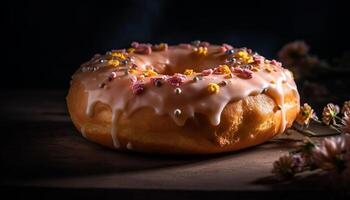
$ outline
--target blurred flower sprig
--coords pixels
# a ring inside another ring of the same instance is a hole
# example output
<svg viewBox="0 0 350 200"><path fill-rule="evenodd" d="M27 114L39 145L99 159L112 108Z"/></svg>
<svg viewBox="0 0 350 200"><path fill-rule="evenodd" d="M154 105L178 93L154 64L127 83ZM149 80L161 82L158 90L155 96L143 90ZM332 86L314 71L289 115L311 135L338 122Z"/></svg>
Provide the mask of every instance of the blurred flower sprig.
<svg viewBox="0 0 350 200"><path fill-rule="evenodd" d="M345 101L341 109L337 105L330 103L326 105L323 109L321 120L320 121L311 106L306 103L300 107L300 111L291 129L293 129L305 136L305 140L287 155L281 156L273 165L272 173L280 177L286 178L290 178L299 173L312 170L321 170L333 174L338 177L343 181L350 184L350 101ZM327 136L324 134L319 134L310 130L308 125L312 122L315 122L331 128L334 132L326 135L332 137L323 139L319 142L312 140L312 137Z"/></svg>

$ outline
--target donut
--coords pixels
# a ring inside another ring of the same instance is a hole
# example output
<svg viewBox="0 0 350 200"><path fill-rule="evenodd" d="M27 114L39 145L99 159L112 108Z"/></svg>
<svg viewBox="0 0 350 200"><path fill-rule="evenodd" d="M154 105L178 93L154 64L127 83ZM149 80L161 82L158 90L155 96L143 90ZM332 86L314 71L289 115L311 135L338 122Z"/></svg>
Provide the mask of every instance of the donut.
<svg viewBox="0 0 350 200"><path fill-rule="evenodd" d="M90 60L86 62L74 73L66 100L71 119L78 130L86 139L112 149L157 154L210 154L234 151L260 144L283 132L292 125L299 111L300 103L298 91L291 72L282 67L281 63L275 60L269 60L248 48L235 48L228 44L212 45L207 42L195 41L193 42L170 46L164 42L156 45L133 42L129 48L109 51L102 55L97 54Z"/></svg>

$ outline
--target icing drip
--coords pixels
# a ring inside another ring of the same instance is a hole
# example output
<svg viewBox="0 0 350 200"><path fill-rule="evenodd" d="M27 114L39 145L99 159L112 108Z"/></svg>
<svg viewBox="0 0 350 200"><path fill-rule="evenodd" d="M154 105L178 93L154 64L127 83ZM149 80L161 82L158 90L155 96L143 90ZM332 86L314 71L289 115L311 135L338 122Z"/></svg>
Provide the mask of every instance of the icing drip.
<svg viewBox="0 0 350 200"><path fill-rule="evenodd" d="M250 95L255 95L264 92L272 98L280 108L281 118L281 124L278 132L282 133L286 127L286 118L285 114L283 88L286 86L296 91L296 86L290 72L280 66L278 62L265 60L262 56L256 56L256 61L252 60L254 56L243 49L234 49L228 53L222 50L223 46L210 45L205 47L205 54L198 54L191 46L186 48L182 46L166 46L166 50L160 51L152 51L151 55L132 53L126 54L125 58L117 53L117 58L110 58L113 52L107 55L95 57L90 61L82 65L82 69L72 77L84 83L88 97L87 114L92 117L95 103L99 102L109 105L112 111L112 128L111 133L115 148L120 148L117 123L121 115L128 117L141 108L152 108L157 115L169 115L177 125L183 126L188 118L194 117L197 112L207 116L213 126L220 125L220 117L223 110L228 103L242 99ZM118 61L111 62L107 59L122 59ZM196 68L195 72L187 69L190 67ZM211 83L212 87L209 93L207 88ZM215 67L225 65L220 69ZM183 72L187 74L174 74ZM140 84L135 87L135 83ZM136 87L137 92L133 91Z"/></svg>

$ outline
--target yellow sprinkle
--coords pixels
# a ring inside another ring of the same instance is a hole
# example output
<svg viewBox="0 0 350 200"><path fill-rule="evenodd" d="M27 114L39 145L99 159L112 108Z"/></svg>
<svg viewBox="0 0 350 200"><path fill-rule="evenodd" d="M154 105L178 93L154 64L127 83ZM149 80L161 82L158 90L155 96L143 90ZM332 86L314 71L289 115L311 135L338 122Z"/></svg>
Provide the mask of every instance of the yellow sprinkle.
<svg viewBox="0 0 350 200"><path fill-rule="evenodd" d="M229 79L234 77L232 73L229 74L224 77L225 79Z"/></svg>
<svg viewBox="0 0 350 200"><path fill-rule="evenodd" d="M270 81L271 84L275 84L275 81L273 80Z"/></svg>
<svg viewBox="0 0 350 200"><path fill-rule="evenodd" d="M231 70L230 70L229 66L225 65L220 65L218 69L220 73L227 74L231 74Z"/></svg>
<svg viewBox="0 0 350 200"><path fill-rule="evenodd" d="M258 67L254 66L251 70L251 71L256 72L260 71L260 69Z"/></svg>
<svg viewBox="0 0 350 200"><path fill-rule="evenodd" d="M245 51L239 51L237 54L238 57L243 58L248 56L248 53Z"/></svg>
<svg viewBox="0 0 350 200"><path fill-rule="evenodd" d="M125 55L123 53L115 52L117 53L112 53L112 56L115 57L119 58L123 60L126 59Z"/></svg>
<svg viewBox="0 0 350 200"><path fill-rule="evenodd" d="M158 75L159 74L151 69L148 69L143 72L143 73L145 77L150 77Z"/></svg>
<svg viewBox="0 0 350 200"><path fill-rule="evenodd" d="M135 48L128 48L127 51L129 53L133 53L135 50Z"/></svg>
<svg viewBox="0 0 350 200"><path fill-rule="evenodd" d="M208 92L213 93L218 93L220 89L219 85L215 83L209 83L207 87Z"/></svg>
<svg viewBox="0 0 350 200"><path fill-rule="evenodd" d="M251 55L250 56L248 52L244 51L238 51L236 55L236 57L241 58L239 59L244 60L242 61L246 63L250 63L254 62L254 60L252 56Z"/></svg>
<svg viewBox="0 0 350 200"><path fill-rule="evenodd" d="M137 74L138 72L138 70L134 69L130 69L129 72L131 74Z"/></svg>
<svg viewBox="0 0 350 200"><path fill-rule="evenodd" d="M113 65L115 67L119 65L121 63L117 60L109 60L108 63L109 65Z"/></svg>
<svg viewBox="0 0 350 200"><path fill-rule="evenodd" d="M146 77L143 75L141 75L137 77L137 80L142 80Z"/></svg>
<svg viewBox="0 0 350 200"><path fill-rule="evenodd" d="M205 55L203 56L207 55L208 51L207 47L198 47L200 48L195 48L193 49L196 54L201 55Z"/></svg>
<svg viewBox="0 0 350 200"><path fill-rule="evenodd" d="M266 70L269 74L270 73L274 70L273 69L270 65L266 65L265 68L265 72Z"/></svg>
<svg viewBox="0 0 350 200"><path fill-rule="evenodd" d="M192 75L194 73L193 69L186 69L184 72L185 75Z"/></svg>

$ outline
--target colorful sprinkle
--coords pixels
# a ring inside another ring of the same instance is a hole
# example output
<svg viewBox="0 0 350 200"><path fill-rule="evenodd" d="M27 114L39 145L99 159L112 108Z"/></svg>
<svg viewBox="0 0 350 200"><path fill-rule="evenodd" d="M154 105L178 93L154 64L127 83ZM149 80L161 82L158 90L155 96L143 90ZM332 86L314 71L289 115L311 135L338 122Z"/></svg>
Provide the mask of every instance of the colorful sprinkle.
<svg viewBox="0 0 350 200"><path fill-rule="evenodd" d="M230 66L224 65L218 65L220 66L214 69L214 74L230 74L231 72L230 68L228 67Z"/></svg>
<svg viewBox="0 0 350 200"><path fill-rule="evenodd" d="M247 51L239 51L236 53L236 57L242 60L244 60L242 61L246 63L250 63L254 62L253 57L250 55L249 55Z"/></svg>
<svg viewBox="0 0 350 200"><path fill-rule="evenodd" d="M192 50L198 55L203 55L203 56L207 55L208 51L208 49L209 48L205 47L199 46L201 47L195 48Z"/></svg>
<svg viewBox="0 0 350 200"><path fill-rule="evenodd" d="M150 80L152 84L153 84L157 87L161 87L162 86L165 79L164 77L154 77L156 78L151 78Z"/></svg>
<svg viewBox="0 0 350 200"><path fill-rule="evenodd" d="M235 67L237 68L231 68L232 71L237 77L245 79L249 79L252 78L253 72L251 70L247 69L243 69L239 67Z"/></svg>
<svg viewBox="0 0 350 200"><path fill-rule="evenodd" d="M218 93L220 89L219 85L215 83L209 83L207 87L207 91L211 93Z"/></svg>
<svg viewBox="0 0 350 200"><path fill-rule="evenodd" d="M180 47L184 49L191 49L191 45L190 44L182 43L178 45L180 46L178 47Z"/></svg>
<svg viewBox="0 0 350 200"><path fill-rule="evenodd" d="M151 69L146 69L148 70L143 71L143 75L146 77L151 77L156 76L159 74Z"/></svg>
<svg viewBox="0 0 350 200"><path fill-rule="evenodd" d="M207 70L203 70L201 73L202 76L208 76L212 74L213 72L213 70L211 69L205 69Z"/></svg>
<svg viewBox="0 0 350 200"><path fill-rule="evenodd" d="M143 93L145 89L145 84L143 82L139 81L135 82L132 86L132 90L134 94L138 95Z"/></svg>
<svg viewBox="0 0 350 200"><path fill-rule="evenodd" d="M222 81L217 85L222 86L226 86L228 84L227 81L224 80Z"/></svg>
<svg viewBox="0 0 350 200"><path fill-rule="evenodd" d="M175 94L181 94L182 92L183 91L179 88L175 88L175 91L174 89Z"/></svg>
<svg viewBox="0 0 350 200"><path fill-rule="evenodd" d="M169 77L166 81L170 84L174 86L178 86L182 84L186 80L186 76L182 74L177 73L176 72L173 76Z"/></svg>
<svg viewBox="0 0 350 200"><path fill-rule="evenodd" d="M232 49L230 49L226 51L225 54L227 55L231 55L235 53L236 52Z"/></svg>
<svg viewBox="0 0 350 200"><path fill-rule="evenodd" d="M192 75L194 73L193 69L186 69L184 72L185 75Z"/></svg>
<svg viewBox="0 0 350 200"><path fill-rule="evenodd" d="M174 111L174 115L177 117L179 117L181 114L182 113L180 109L175 109Z"/></svg>
<svg viewBox="0 0 350 200"><path fill-rule="evenodd" d="M129 53L134 53L136 49L134 48L128 48L127 51Z"/></svg>
<svg viewBox="0 0 350 200"><path fill-rule="evenodd" d="M201 42L200 40L194 40L196 41L192 41L191 44L194 46L199 46Z"/></svg>
<svg viewBox="0 0 350 200"><path fill-rule="evenodd" d="M196 76L193 78L194 83L195 82L196 82L202 79L199 78L201 77Z"/></svg>
<svg viewBox="0 0 350 200"><path fill-rule="evenodd" d="M110 65L115 66L113 67L119 66L120 62L117 60L109 60L108 63Z"/></svg>
<svg viewBox="0 0 350 200"><path fill-rule="evenodd" d="M159 43L161 44L155 45L152 46L152 50L157 51L167 51L168 49L168 44L164 43Z"/></svg>
<svg viewBox="0 0 350 200"><path fill-rule="evenodd" d="M125 60L126 58L124 54L122 53L117 52L115 53L110 54L114 57L116 57L120 59Z"/></svg>

